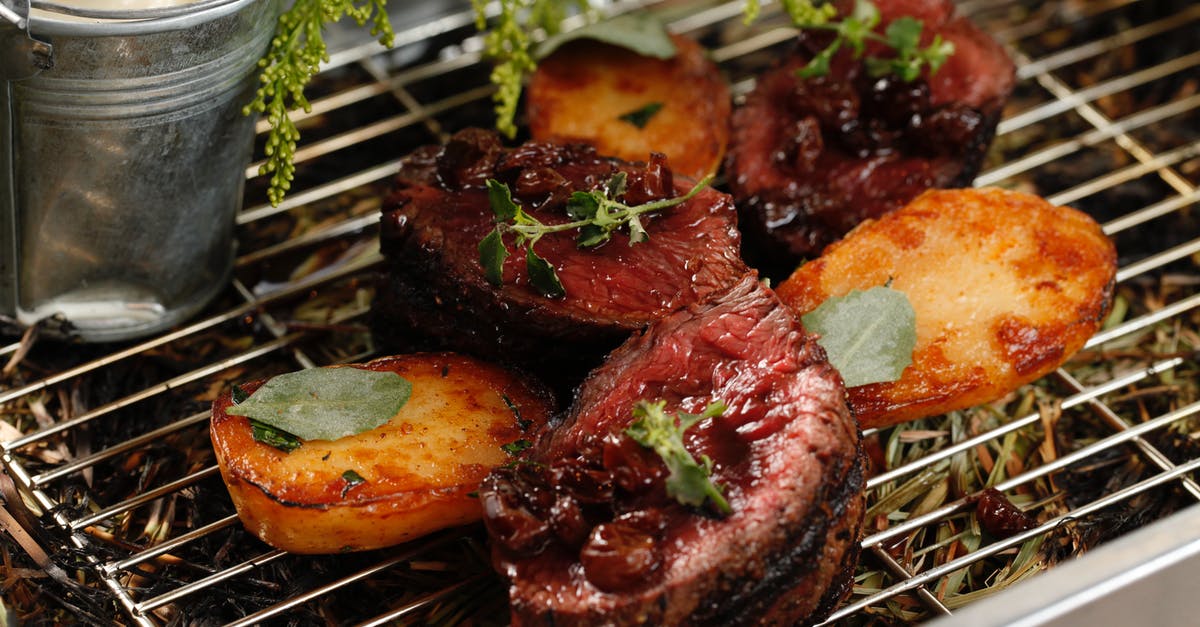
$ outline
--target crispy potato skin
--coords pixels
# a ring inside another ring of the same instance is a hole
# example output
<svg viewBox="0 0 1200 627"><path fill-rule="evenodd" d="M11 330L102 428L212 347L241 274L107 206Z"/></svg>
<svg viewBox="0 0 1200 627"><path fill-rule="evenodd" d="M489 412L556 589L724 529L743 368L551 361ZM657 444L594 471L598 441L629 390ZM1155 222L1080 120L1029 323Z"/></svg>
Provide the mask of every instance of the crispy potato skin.
<svg viewBox="0 0 1200 627"><path fill-rule="evenodd" d="M490 469L512 459L500 446L524 438L534 439L553 411L549 395L498 367L461 356L446 354L420 354L383 358L355 367L396 372L412 383L411 398L389 422L373 430L333 441L309 441L289 454L253 439L248 418L226 414L232 400L228 391L214 402L210 432L219 467L241 519L246 528L273 546L294 553L324 553L371 549L392 545L441 529L472 522L481 518L481 505L471 494ZM351 487L343 475L348 469L356 472L367 481ZM516 407L527 428L523 430L504 396ZM264 380L242 386L249 393L258 388Z"/></svg>
<svg viewBox="0 0 1200 627"><path fill-rule="evenodd" d="M601 155L618 157L628 161L645 161L651 151L665 153L674 172L696 179L717 172L729 140L730 94L715 64L708 59L702 47L689 38L672 35L679 54L667 60L644 57L630 51L589 40L570 42L540 62L527 91L527 107L531 137L540 140L591 142ZM641 129L619 117L656 101L664 105Z"/></svg>
<svg viewBox="0 0 1200 627"><path fill-rule="evenodd" d="M1048 374L1081 348L1103 321L1110 307L1116 269L1116 248L1089 216L1068 207L1055 207L1037 196L995 189L928 191L900 210L855 228L845 239L826 248L818 259L802 266L777 289L779 296L800 314L813 310L827 298L888 283L908 296L916 313L917 340L912 363L897 381L850 388L848 396L863 428L881 427L996 400L1021 385Z"/></svg>

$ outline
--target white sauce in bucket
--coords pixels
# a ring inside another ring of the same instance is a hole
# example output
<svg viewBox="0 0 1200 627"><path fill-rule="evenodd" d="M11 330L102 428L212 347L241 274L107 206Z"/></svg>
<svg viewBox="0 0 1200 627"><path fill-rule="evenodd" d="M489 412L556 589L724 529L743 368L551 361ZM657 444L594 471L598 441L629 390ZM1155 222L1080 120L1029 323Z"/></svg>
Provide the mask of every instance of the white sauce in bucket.
<svg viewBox="0 0 1200 627"><path fill-rule="evenodd" d="M99 11L142 10L181 6L194 3L199 0L53 0L54 4L72 8Z"/></svg>
<svg viewBox="0 0 1200 627"><path fill-rule="evenodd" d="M44 8L32 7L31 18L36 27L38 21L55 21L98 24L128 22L137 22L151 16L143 15L118 15L122 13L154 11L174 9L177 14L180 7L203 4L212 5L212 0L44 0L50 5ZM73 15L61 11L78 11L117 14L108 16L98 15Z"/></svg>

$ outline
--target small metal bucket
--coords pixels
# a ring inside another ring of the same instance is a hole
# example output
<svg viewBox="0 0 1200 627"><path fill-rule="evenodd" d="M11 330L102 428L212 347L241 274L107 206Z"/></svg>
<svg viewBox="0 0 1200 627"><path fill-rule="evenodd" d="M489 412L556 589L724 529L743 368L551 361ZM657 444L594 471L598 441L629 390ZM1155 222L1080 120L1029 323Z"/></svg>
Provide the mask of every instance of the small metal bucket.
<svg viewBox="0 0 1200 627"><path fill-rule="evenodd" d="M162 330L197 312L227 284L234 256L233 229L253 145L253 119L241 114L255 87L256 63L269 45L280 9L280 0L203 0L182 6L132 11L87 11L34 2L31 18L27 0L0 0L0 79L0 281L0 315L24 328L53 318L54 328L83 341L122 340Z"/></svg>

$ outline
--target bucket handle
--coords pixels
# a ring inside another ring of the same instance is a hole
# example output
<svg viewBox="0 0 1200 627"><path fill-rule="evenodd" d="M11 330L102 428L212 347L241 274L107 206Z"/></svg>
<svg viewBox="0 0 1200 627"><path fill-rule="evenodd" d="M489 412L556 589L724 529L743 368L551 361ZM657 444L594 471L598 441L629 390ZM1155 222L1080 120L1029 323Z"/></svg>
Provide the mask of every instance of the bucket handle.
<svg viewBox="0 0 1200 627"><path fill-rule="evenodd" d="M20 34L4 28L4 34L0 36L0 77L10 80L32 77L44 70L52 68L54 64L52 44L32 36L30 9L31 0L0 0L0 17L15 25Z"/></svg>

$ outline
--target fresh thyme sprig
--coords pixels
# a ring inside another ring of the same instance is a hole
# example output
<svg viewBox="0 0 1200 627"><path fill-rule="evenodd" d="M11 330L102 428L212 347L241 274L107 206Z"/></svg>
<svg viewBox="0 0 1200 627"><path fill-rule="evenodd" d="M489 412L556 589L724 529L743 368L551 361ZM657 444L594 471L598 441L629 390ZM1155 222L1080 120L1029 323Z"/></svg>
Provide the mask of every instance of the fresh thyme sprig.
<svg viewBox="0 0 1200 627"><path fill-rule="evenodd" d="M919 45L923 27L922 21L909 16L903 16L893 20L882 35L875 30L882 18L877 7L868 0L857 0L851 14L839 21L834 20L838 12L831 3L815 4L809 0L781 0L783 8L798 29L828 30L836 33L836 38L797 73L804 79L829 74L831 58L845 45L852 49L856 59L862 57L868 41L884 43L895 51L895 57L868 57L864 60L872 77L893 74L906 81L916 80L926 66L931 74L937 72L954 50L954 44L943 40L940 35L936 35L931 43L923 48ZM756 19L760 11L758 0L747 0L744 13L747 23Z"/></svg>
<svg viewBox="0 0 1200 627"><path fill-rule="evenodd" d="M547 298L562 298L566 292L552 265L534 251L534 246L544 236L551 233L579 230L576 241L580 248L594 247L611 240L612 233L622 228L629 228L630 245L646 241L649 237L639 217L644 214L676 206L694 197L712 180L711 175L700 181L685 195L632 206L616 200L626 192L626 174L619 171L602 190L572 192L565 209L572 221L548 225L527 213L513 201L508 185L492 179L487 179L489 201L497 223L495 228L479 242L478 249L486 279L497 287L503 284L502 266L510 254L504 240L506 235L513 234L515 247L526 249L526 265L531 285Z"/></svg>
<svg viewBox="0 0 1200 627"><path fill-rule="evenodd" d="M636 419L624 432L637 443L656 452L664 462L670 473L665 483L668 495L683 504L699 508L708 501L718 513L727 515L732 512L732 508L724 497L722 487L711 480L712 461L705 455L698 462L684 446L683 435L689 428L702 421L722 415L727 407L719 400L710 404L699 414L679 413L677 418L665 413L665 401L650 402L638 401L632 412Z"/></svg>
<svg viewBox="0 0 1200 627"><path fill-rule="evenodd" d="M312 108L304 93L305 87L318 71L320 63L330 59L322 35L323 26L349 16L362 26L371 21L371 35L390 48L395 37L386 10L386 0L296 0L291 8L280 16L270 50L257 64L262 69L259 79L260 84L252 101L244 107L243 114L248 115L255 112L265 115L271 126L265 145L266 162L260 167L260 174L272 173L267 196L272 205L278 205L291 185L295 170L293 159L300 134L290 117L290 111L300 108L307 112Z"/></svg>

